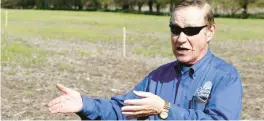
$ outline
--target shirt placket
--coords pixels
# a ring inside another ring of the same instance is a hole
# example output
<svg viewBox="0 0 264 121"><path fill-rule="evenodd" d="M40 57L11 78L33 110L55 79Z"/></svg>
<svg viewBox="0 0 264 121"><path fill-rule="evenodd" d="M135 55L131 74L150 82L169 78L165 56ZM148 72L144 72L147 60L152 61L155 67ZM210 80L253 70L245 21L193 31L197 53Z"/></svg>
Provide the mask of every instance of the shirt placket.
<svg viewBox="0 0 264 121"><path fill-rule="evenodd" d="M181 77L177 90L176 99L175 104L180 107L184 108L184 103L186 99L185 100L186 96L186 95L189 89L188 89L187 85L190 84L191 78L190 78L188 73L190 72L188 71L184 73Z"/></svg>

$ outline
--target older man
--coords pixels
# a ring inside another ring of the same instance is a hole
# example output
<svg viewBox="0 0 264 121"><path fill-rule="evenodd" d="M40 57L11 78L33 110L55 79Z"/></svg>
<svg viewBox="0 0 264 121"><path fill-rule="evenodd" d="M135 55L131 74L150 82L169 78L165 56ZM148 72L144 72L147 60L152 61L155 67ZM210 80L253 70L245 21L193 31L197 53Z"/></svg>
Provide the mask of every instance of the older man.
<svg viewBox="0 0 264 121"><path fill-rule="evenodd" d="M212 10L209 4L204 0L181 0L173 11L170 21L171 38L172 50L177 60L173 62L163 65L153 71L147 76L131 91L121 96L112 97L111 100L95 99L82 96L78 92L60 85L56 86L66 94L53 100L49 104L49 110L53 113L60 113L75 112L83 119L103 119L120 120L136 118L140 119L161 120L159 119L168 120L239 120L242 104L242 86L239 74L235 68L231 65L212 54L209 48L209 41L213 38L215 31L215 25Z"/></svg>

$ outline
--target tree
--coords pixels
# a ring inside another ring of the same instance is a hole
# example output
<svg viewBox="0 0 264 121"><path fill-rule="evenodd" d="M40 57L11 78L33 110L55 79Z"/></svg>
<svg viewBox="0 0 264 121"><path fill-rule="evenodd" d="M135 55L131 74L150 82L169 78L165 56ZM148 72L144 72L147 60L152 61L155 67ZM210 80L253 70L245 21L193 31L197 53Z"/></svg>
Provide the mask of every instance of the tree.
<svg viewBox="0 0 264 121"><path fill-rule="evenodd" d="M138 7L138 11L141 12L141 9L144 4L148 2L148 0L135 0L135 3Z"/></svg>
<svg viewBox="0 0 264 121"><path fill-rule="evenodd" d="M48 9L49 7L49 0L36 0L36 8L39 9Z"/></svg>
<svg viewBox="0 0 264 121"><path fill-rule="evenodd" d="M100 0L100 2L102 6L104 9L108 9L109 5L111 4L111 0Z"/></svg>
<svg viewBox="0 0 264 121"><path fill-rule="evenodd" d="M176 5L179 1L180 0L170 0L170 8L169 12L173 12L172 11Z"/></svg>
<svg viewBox="0 0 264 121"><path fill-rule="evenodd" d="M100 9L101 9L101 4L100 0L81 0L82 6L83 4L83 9L93 9L91 10L97 9L95 10Z"/></svg>
<svg viewBox="0 0 264 121"><path fill-rule="evenodd" d="M2 0L1 3L1 7L4 8L17 8L19 4L19 1L17 0Z"/></svg>
<svg viewBox="0 0 264 121"><path fill-rule="evenodd" d="M148 0L149 12L153 12L152 5L153 7L154 0Z"/></svg>
<svg viewBox="0 0 264 121"><path fill-rule="evenodd" d="M25 8L30 9L35 7L36 1L34 0L2 0L1 3L1 7L6 8Z"/></svg>
<svg viewBox="0 0 264 121"><path fill-rule="evenodd" d="M254 5L256 7L262 7L263 9L264 5L264 0L257 0Z"/></svg>
<svg viewBox="0 0 264 121"><path fill-rule="evenodd" d="M74 9L81 10L83 9L83 2L84 4L83 0L74 0Z"/></svg>
<svg viewBox="0 0 264 121"><path fill-rule="evenodd" d="M233 15L237 13L237 12L240 8L238 4L238 0L231 0L233 1L227 0L220 0L216 1L213 2L215 2L214 5L215 5L219 8L222 8L223 9L225 13Z"/></svg>
<svg viewBox="0 0 264 121"><path fill-rule="evenodd" d="M53 7L54 9L67 10L72 9L73 8L75 4L74 5L75 1L74 3L75 0L51 0L50 3Z"/></svg>
<svg viewBox="0 0 264 121"><path fill-rule="evenodd" d="M170 2L170 0L155 0L156 10L157 8L157 13L160 13L160 10L161 8L165 8L167 4L168 5Z"/></svg>
<svg viewBox="0 0 264 121"><path fill-rule="evenodd" d="M242 12L243 18L247 18L248 16L248 5L251 4L255 4L253 3L257 2L257 0L237 0L239 5L239 6L243 8L243 14Z"/></svg>
<svg viewBox="0 0 264 121"><path fill-rule="evenodd" d="M236 14L237 14L238 11L242 9L242 16L243 18L247 18L248 16L248 9L249 5L258 6L264 6L264 4L263 0L210 0L210 1L212 5L212 6L216 8L215 11L215 13L219 13L218 12L219 7L220 9L224 9L227 13L232 15L232 16Z"/></svg>
<svg viewBox="0 0 264 121"><path fill-rule="evenodd" d="M129 8L129 0L123 0L122 10L123 9L124 10L128 10Z"/></svg>

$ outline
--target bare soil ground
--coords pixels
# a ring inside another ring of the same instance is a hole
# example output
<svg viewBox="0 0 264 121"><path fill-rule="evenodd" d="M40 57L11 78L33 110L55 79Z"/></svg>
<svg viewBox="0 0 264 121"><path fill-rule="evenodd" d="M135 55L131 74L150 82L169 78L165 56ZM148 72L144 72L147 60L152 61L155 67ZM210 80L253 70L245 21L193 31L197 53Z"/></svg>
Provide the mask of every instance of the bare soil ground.
<svg viewBox="0 0 264 121"><path fill-rule="evenodd" d="M155 56L147 57L135 54L130 51L133 45L129 45L127 49L128 51L126 59L122 57L122 49L120 43L93 43L77 41L47 40L42 40L38 38L27 38L19 37L23 41L35 45L35 46L51 53L46 57L44 66L36 67L25 67L22 65L14 63L2 66L1 87L1 103L2 119L9 120L24 119L22 120L35 119L42 120L46 119L73 120L79 120L79 117L74 114L56 114L49 114L48 110L46 106L47 102L61 94L55 87L56 83L60 83L76 90L87 96L104 98L108 99L112 96L122 94L129 90L153 69L163 64L174 60L174 57L163 57ZM211 43L212 51L219 56L236 66L241 73L241 77L243 82L244 92L242 119L264 119L264 111L262 110L264 107L264 81L264 61L245 61L240 58L255 55L264 56L263 51L264 41L251 41L241 41L237 42L233 41L226 42L216 41ZM88 51L92 54L78 54L82 51ZM17 71L13 74L6 74L15 69ZM10 41L17 37L8 37ZM98 51L98 48L102 48L102 51Z"/></svg>

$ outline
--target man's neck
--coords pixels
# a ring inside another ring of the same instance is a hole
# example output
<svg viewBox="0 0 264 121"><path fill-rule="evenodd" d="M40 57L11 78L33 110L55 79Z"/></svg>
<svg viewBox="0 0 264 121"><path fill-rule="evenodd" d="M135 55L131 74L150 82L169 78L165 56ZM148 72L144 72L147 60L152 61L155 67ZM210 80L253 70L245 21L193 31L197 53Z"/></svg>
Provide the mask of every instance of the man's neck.
<svg viewBox="0 0 264 121"><path fill-rule="evenodd" d="M202 52L200 56L196 59L187 63L184 63L184 65L191 66L198 62L205 56L209 49L210 48L206 47L208 48L203 51Z"/></svg>

